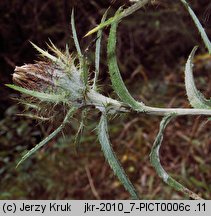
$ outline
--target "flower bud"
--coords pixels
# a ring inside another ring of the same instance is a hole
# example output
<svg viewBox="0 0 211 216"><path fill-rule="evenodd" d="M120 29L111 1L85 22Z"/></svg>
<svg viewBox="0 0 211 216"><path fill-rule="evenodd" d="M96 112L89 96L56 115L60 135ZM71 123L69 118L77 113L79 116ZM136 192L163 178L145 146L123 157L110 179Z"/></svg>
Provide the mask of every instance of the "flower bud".
<svg viewBox="0 0 211 216"><path fill-rule="evenodd" d="M73 64L66 65L58 61L58 63L41 61L34 64L26 64L20 67L16 67L13 76L13 82L17 85L26 89L43 93L51 95L56 95L58 96L56 101L53 102L57 103L66 101L77 106L82 106L83 93L84 89L85 88L80 76L79 69Z"/></svg>

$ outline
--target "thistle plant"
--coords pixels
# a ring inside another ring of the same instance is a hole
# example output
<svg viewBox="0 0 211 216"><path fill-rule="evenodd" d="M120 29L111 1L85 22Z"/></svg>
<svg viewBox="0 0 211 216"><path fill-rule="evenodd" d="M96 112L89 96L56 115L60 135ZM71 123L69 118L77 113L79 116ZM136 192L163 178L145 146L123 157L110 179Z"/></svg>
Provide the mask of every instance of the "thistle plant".
<svg viewBox="0 0 211 216"><path fill-rule="evenodd" d="M65 126L72 118L78 109L82 110L82 121L76 135L76 141L83 130L84 124L83 122L90 107L93 107L101 113L101 115L97 129L97 133L98 139L105 157L114 173L118 178L126 189L130 194L132 199L139 199L140 197L135 188L127 176L112 148L108 132L108 118L117 114L126 113L131 113L163 116L158 134L151 149L150 158L151 163L159 176L163 181L176 190L181 192L193 199L202 199L198 195L188 189L170 176L161 165L159 151L163 138L165 129L172 119L182 115L200 115L211 116L211 101L206 99L196 88L193 75L193 59L197 48L194 47L187 61L185 69L185 84L187 96L190 104L193 108L161 108L148 106L142 102L134 99L127 89L121 76L117 61L116 52L116 39L118 24L123 18L128 16L141 8L151 1L148 0L138 0L130 7L125 9L121 8L116 12L114 16L106 20L107 13L105 13L99 25L87 33L86 36L97 33L96 49L95 56L95 75L93 81L89 77L89 71L86 59L81 51L75 28L74 16L74 12L72 12L71 22L74 41L78 55L69 54L68 46L65 51L61 51L50 41L48 47L51 53L40 48L32 43L33 47L41 54L41 60L33 64L27 64L20 67L16 67L13 76L13 80L16 85L6 85L9 87L26 95L24 104L36 111L42 110L43 104L54 106L59 105L66 110L66 114L61 125L43 140L25 154L19 162L17 166L23 162L34 153L62 131ZM118 96L120 100L116 100L105 96L99 92L97 87L100 68L100 59L101 43L103 28L110 25L110 31L107 44L107 59L110 77L114 91ZM192 9L185 0L180 0L188 11L196 26L200 34L207 49L211 54L211 44L206 33ZM43 116L37 116L42 120Z"/></svg>

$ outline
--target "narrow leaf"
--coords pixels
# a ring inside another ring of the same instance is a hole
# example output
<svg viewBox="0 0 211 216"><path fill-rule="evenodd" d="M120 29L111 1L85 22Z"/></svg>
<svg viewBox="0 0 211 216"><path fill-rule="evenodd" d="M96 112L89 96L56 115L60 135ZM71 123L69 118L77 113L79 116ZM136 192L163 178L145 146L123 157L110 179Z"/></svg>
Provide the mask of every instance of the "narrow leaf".
<svg viewBox="0 0 211 216"><path fill-rule="evenodd" d="M100 29L97 34L96 48L95 53L95 74L92 88L95 90L96 90L96 86L98 79L99 73L100 57L101 40L102 38L102 29ZM108 10L107 9L103 16L101 20L101 24L102 23L105 21L107 14Z"/></svg>
<svg viewBox="0 0 211 216"><path fill-rule="evenodd" d="M165 183L166 183L174 189L178 191L180 191L192 198L195 199L201 199L198 195L191 191L181 184L171 177L164 169L161 164L160 159L159 151L162 143L163 138L163 134L165 129L168 124L175 116L175 114L171 114L169 115L164 117L160 124L160 128L157 136L152 148L150 155L150 159L151 163L155 169L160 178L162 178Z"/></svg>
<svg viewBox="0 0 211 216"><path fill-rule="evenodd" d="M78 55L81 57L83 56L81 51L77 35L75 25L74 14L74 10L73 8L71 15L71 24L73 37L75 45L75 46L77 50Z"/></svg>
<svg viewBox="0 0 211 216"><path fill-rule="evenodd" d="M16 168L28 158L39 149L46 144L60 132L61 132L64 127L69 120L73 115L76 109L74 108L73 108L69 110L62 123L58 128L54 131L38 144L33 148L26 153L18 163L16 167Z"/></svg>
<svg viewBox="0 0 211 216"><path fill-rule="evenodd" d="M112 148L111 144L109 140L108 129L107 123L107 119L105 114L102 114L98 128L98 136L101 146L103 152L105 157L107 160L110 166L113 170L115 174L119 179L124 186L126 190L130 193L133 199L139 199L139 198L136 191L134 187L128 178L125 172L117 158Z"/></svg>
<svg viewBox="0 0 211 216"><path fill-rule="evenodd" d="M66 63L68 58L66 57L70 57L68 55L66 56L56 47L50 39L49 40L50 44L47 44L48 48L54 53L55 53L58 58L62 60Z"/></svg>
<svg viewBox="0 0 211 216"><path fill-rule="evenodd" d="M73 37L75 45L79 58L81 70L82 73L81 73L83 80L85 84L85 86L88 82L88 68L84 57L81 51L81 50L78 39L76 30L75 25L74 14L74 10L72 10L71 19L71 25Z"/></svg>
<svg viewBox="0 0 211 216"><path fill-rule="evenodd" d="M210 55L211 53L211 43L204 29L196 15L189 5L186 0L181 0L181 1L185 7L188 11L194 22L200 34L207 49Z"/></svg>
<svg viewBox="0 0 211 216"><path fill-rule="evenodd" d="M23 99L17 98L12 98L17 101L21 104L23 105L28 109L33 109L38 111L42 108L40 106L34 103L32 103L28 102Z"/></svg>
<svg viewBox="0 0 211 216"><path fill-rule="evenodd" d="M118 16L115 16L110 18L106 21L100 24L96 27L89 31L84 37L86 37L96 32L97 32L105 27L110 25L115 22L120 20L121 18L121 14L118 14Z"/></svg>
<svg viewBox="0 0 211 216"><path fill-rule="evenodd" d="M84 123L87 116L87 110L83 110L82 113L81 122L79 126L78 130L75 136L74 141L75 151L78 152L79 146L81 141L81 137L82 137L85 125L85 123Z"/></svg>
<svg viewBox="0 0 211 216"><path fill-rule="evenodd" d="M112 23L120 21L121 19L128 16L132 14L144 6L149 2L151 1L149 0L140 0L128 8L124 10L123 11L120 7L119 13L116 13L115 16L110 18L104 22L100 24L96 27L89 31L84 37L86 37L94 33L99 31L101 29L112 24Z"/></svg>
<svg viewBox="0 0 211 216"><path fill-rule="evenodd" d="M60 95L51 94L35 91L34 91L27 89L14 85L10 84L6 84L6 86L20 92L24 94L31 95L29 96L35 97L41 100L51 102L57 103L60 102L68 102L66 98L64 97L66 96Z"/></svg>
<svg viewBox="0 0 211 216"><path fill-rule="evenodd" d="M189 101L192 107L200 109L211 109L211 101L206 99L205 98L202 94L202 93L198 91L195 85L193 74L193 60L197 47L194 47L187 61L185 69L185 83L186 91L188 98Z"/></svg>
<svg viewBox="0 0 211 216"><path fill-rule="evenodd" d="M140 110L144 111L145 106L142 102L138 102L131 96L124 83L121 76L117 62L116 53L116 39L117 29L118 23L116 22L111 25L111 27L110 32L108 40L107 50L108 60L109 72L111 79L113 88L122 101L124 102L136 110Z"/></svg>
<svg viewBox="0 0 211 216"><path fill-rule="evenodd" d="M30 42L35 49L39 52L40 52L42 56L46 57L52 61L56 63L57 61L58 63L58 59L54 56L48 53L48 51L45 51L40 48L36 45L34 43Z"/></svg>
<svg viewBox="0 0 211 216"><path fill-rule="evenodd" d="M17 116L21 116L33 119L38 120L44 121L48 121L52 118L51 117L47 117L49 118L45 117L36 115L34 115L30 113L26 113L22 114L16 114Z"/></svg>

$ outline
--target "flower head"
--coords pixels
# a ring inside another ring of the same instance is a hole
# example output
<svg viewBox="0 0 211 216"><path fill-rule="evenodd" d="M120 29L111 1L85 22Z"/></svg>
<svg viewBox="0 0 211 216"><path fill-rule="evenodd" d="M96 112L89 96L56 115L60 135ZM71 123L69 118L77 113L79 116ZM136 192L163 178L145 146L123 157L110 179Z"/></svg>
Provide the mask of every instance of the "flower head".
<svg viewBox="0 0 211 216"><path fill-rule="evenodd" d="M55 102L57 104L61 102L70 104L74 106L79 107L83 105L84 92L86 88L81 77L80 67L75 64L75 60L68 54L64 54L60 51L53 45L49 48L57 55L54 56L43 50L33 44L33 45L42 55L44 57L42 61L39 61L34 64L26 64L22 66L16 67L13 75L13 81L17 86L22 87L19 90L23 88L25 94L29 94L31 96L37 97L43 101L49 101L49 97L51 102ZM40 98L41 94L47 97Z"/></svg>

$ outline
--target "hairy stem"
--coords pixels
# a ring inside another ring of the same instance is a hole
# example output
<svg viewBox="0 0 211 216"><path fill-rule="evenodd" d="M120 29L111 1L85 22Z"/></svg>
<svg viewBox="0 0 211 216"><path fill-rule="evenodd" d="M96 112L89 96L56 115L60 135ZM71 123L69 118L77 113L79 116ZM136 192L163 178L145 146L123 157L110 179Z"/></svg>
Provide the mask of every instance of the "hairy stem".
<svg viewBox="0 0 211 216"><path fill-rule="evenodd" d="M87 92L86 105L89 106L95 106L97 109L102 110L107 107L108 109L114 113L125 112L125 113L132 112L137 112L141 113L142 112L146 114L160 116L165 116L173 113L179 116L190 115L198 115L211 116L211 109L207 109L177 108L161 108L146 106L145 104L144 109L144 111L140 111L143 109L142 105L139 110L135 110L133 109L129 106L119 101L103 95L93 90L91 90Z"/></svg>

